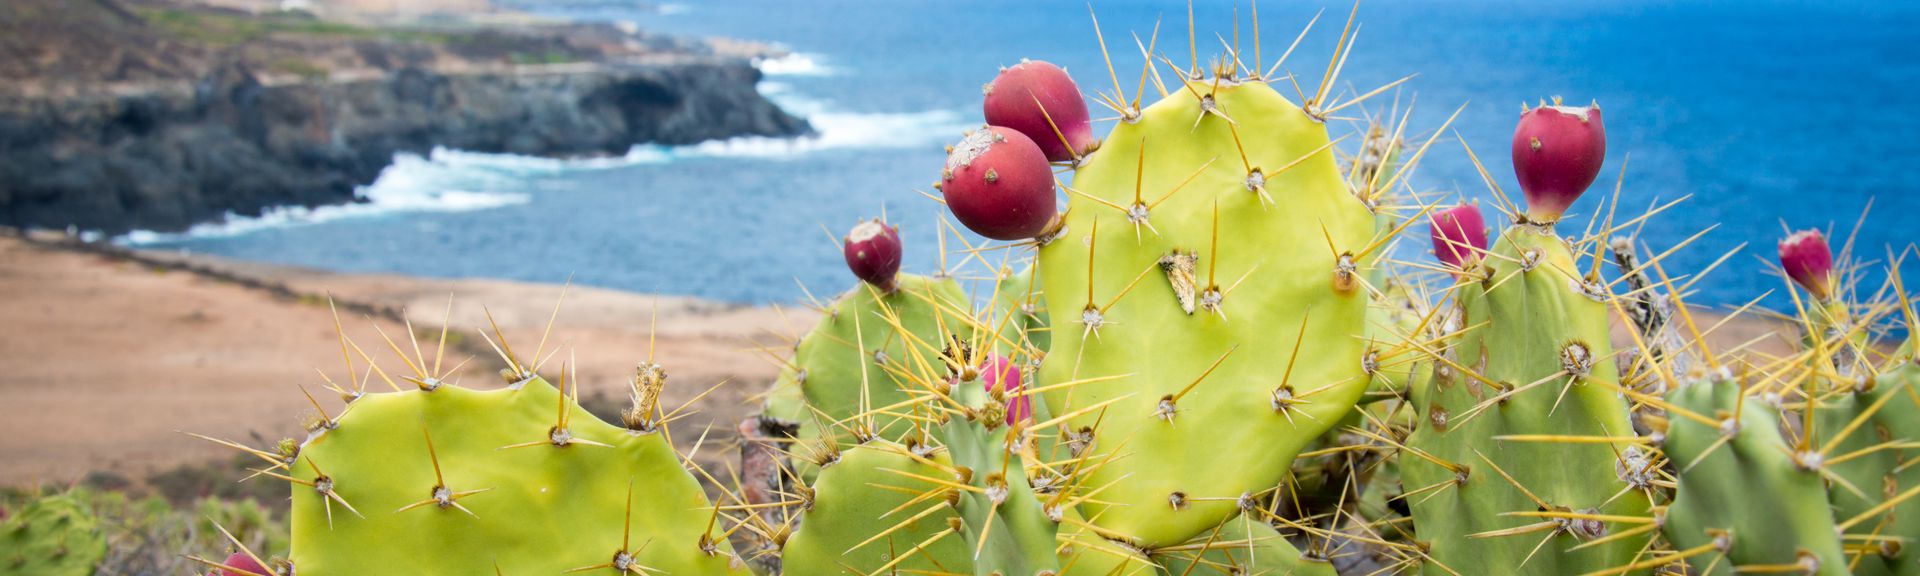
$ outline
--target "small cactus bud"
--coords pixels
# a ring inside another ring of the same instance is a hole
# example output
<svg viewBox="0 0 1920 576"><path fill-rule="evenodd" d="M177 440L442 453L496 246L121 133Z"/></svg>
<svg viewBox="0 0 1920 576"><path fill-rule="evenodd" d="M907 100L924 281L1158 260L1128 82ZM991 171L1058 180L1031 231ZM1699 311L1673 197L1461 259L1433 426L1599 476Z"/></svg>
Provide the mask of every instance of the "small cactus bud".
<svg viewBox="0 0 1920 576"><path fill-rule="evenodd" d="M843 242L843 254L850 271L861 280L873 285L884 293L892 293L895 289L895 279L901 266L902 254L902 244L896 227L890 226L879 218L859 223L848 233Z"/></svg>
<svg viewBox="0 0 1920 576"><path fill-rule="evenodd" d="M221 563L226 567L218 570L218 576L274 576L275 573L244 553L233 553Z"/></svg>
<svg viewBox="0 0 1920 576"><path fill-rule="evenodd" d="M1477 205L1463 204L1433 214L1430 218L1430 235L1435 255L1444 264L1457 271L1456 276L1474 267L1488 246L1486 226Z"/></svg>
<svg viewBox="0 0 1920 576"><path fill-rule="evenodd" d="M1778 243L1779 261L1786 274L1816 299L1824 301L1832 296L1832 281L1833 257L1827 239L1819 230L1806 230L1793 233Z"/></svg>
<svg viewBox="0 0 1920 576"><path fill-rule="evenodd" d="M1002 355L996 353L990 355L981 363L980 372L984 379L983 384L989 393L1000 392L1011 395L1023 390L1023 377L1018 364ZM1005 422L1010 426L1032 417L1031 397L1021 396L1008 399L1006 406Z"/></svg>
<svg viewBox="0 0 1920 576"><path fill-rule="evenodd" d="M1040 148L1028 137L1010 128L989 126L970 133L947 158L941 189L944 200L957 219L974 232L991 239L1008 241L1032 238L1045 231L1057 212L1052 170ZM993 173L991 180L984 176Z"/></svg>
<svg viewBox="0 0 1920 576"><path fill-rule="evenodd" d="M1003 69L984 91L984 114L988 124L1010 128L1026 136L1038 145L1048 160L1057 162L1071 160L1090 151L1095 142L1088 110L1081 92L1063 68L1044 61L1024 61L1017 65Z"/></svg>
<svg viewBox="0 0 1920 576"><path fill-rule="evenodd" d="M1594 181L1603 163L1606 149L1605 133L1600 110L1597 106L1573 107L1556 105L1539 107L1522 114L1512 141L1512 159L1516 175L1528 205L1527 219L1533 222L1545 224L1557 221L1566 210Z"/></svg>

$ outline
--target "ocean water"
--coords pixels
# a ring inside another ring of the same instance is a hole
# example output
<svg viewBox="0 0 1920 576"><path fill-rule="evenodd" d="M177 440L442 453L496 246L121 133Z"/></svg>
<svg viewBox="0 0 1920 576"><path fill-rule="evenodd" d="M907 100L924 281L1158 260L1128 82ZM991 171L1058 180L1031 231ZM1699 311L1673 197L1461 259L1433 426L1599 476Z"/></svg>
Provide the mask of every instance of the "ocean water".
<svg viewBox="0 0 1920 576"><path fill-rule="evenodd" d="M773 41L795 55L763 64L765 93L818 127L818 137L794 140L745 139L674 148L639 146L623 157L563 161L438 150L425 157L403 156L364 192L369 204L285 212L172 235L133 234L124 243L339 270L579 283L743 302L792 302L803 298L799 283L828 294L851 283L833 239L864 217L885 213L904 229L910 271L935 270L939 206L918 194L937 178L946 144L980 121L979 88L1002 66L1028 56L1065 65L1085 91L1112 90L1085 3L1074 1L899 2L890 0L716 0L655 5L613 0L522 1L519 7L556 16L631 22L655 31ZM1764 270L1784 227L1830 227L1843 238L1872 201L1855 250L1873 258L1919 241L1920 190L1912 170L1920 153L1920 3L1827 2L1473 1L1368 0L1359 10L1356 44L1337 86L1359 93L1410 74L1419 76L1371 105L1413 105L1412 125L1422 138L1461 108L1451 132L1470 143L1509 192L1515 195L1506 149L1520 105L1553 95L1603 105L1610 155L1597 189L1574 210L1591 214L1625 163L1624 210L1691 195L1642 231L1647 243L1660 250L1717 223L1717 229L1668 260L1668 271L1696 271L1744 242L1748 247L1697 287L1695 303L1738 304L1782 285ZM1187 59L1186 6L1183 2L1094 2L1123 85L1133 91L1142 64L1133 38L1146 40L1159 22L1159 49L1178 61ZM1267 1L1259 5L1262 52L1269 65L1317 11L1326 12L1287 63L1304 84L1318 82L1351 4ZM1491 202L1453 134L1445 135L1414 177L1421 191ZM1231 41L1237 11L1243 53L1254 51L1248 5L1199 1L1194 10L1202 59ZM1402 258L1423 258L1423 227L1401 249Z"/></svg>

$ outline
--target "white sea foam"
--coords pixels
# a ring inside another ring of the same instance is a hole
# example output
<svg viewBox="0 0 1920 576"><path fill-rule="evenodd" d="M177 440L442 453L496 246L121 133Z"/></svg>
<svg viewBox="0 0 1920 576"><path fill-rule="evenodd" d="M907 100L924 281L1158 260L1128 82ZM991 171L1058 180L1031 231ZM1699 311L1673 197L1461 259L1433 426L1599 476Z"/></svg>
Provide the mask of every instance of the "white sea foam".
<svg viewBox="0 0 1920 576"><path fill-rule="evenodd" d="M514 176L552 174L568 171L617 168L636 165L664 163L674 159L670 149L658 147L634 147L622 156L562 158L527 156L514 154L473 152L437 147L430 154L431 163L455 169L479 170Z"/></svg>
<svg viewBox="0 0 1920 576"><path fill-rule="evenodd" d="M821 55L802 52L791 52L777 57L755 59L754 64L767 76L831 76L837 74L837 70L827 63L827 58Z"/></svg>
<svg viewBox="0 0 1920 576"><path fill-rule="evenodd" d="M909 112L847 112L830 103L806 97L794 91L790 85L779 82L761 82L760 92L788 112L807 119L814 129L816 134L797 138L742 137L682 147L685 155L776 159L795 157L821 150L844 149L892 149L918 147L936 147L959 138L962 133L975 126L958 110L932 110Z"/></svg>
<svg viewBox="0 0 1920 576"><path fill-rule="evenodd" d="M811 136L796 138L742 137L693 145L685 152L689 155L720 157L747 157L773 159L798 157L814 151L838 149L906 148L920 146L936 146L948 140L956 140L969 125L959 113L947 109L922 112L896 113L851 113L823 112L807 116L817 132Z"/></svg>
<svg viewBox="0 0 1920 576"><path fill-rule="evenodd" d="M250 217L229 213L223 221L198 224L183 232L169 233L134 231L118 239L119 243L134 246L167 242L190 238L219 238L239 236L263 230L393 214L434 212L441 213L486 210L527 203L531 196L522 193L482 192L466 189L468 185L479 184L489 177L461 170L452 164L411 154L396 155L394 164L386 167L373 185L362 187L357 194L362 202L314 207L296 206L273 208L258 216Z"/></svg>

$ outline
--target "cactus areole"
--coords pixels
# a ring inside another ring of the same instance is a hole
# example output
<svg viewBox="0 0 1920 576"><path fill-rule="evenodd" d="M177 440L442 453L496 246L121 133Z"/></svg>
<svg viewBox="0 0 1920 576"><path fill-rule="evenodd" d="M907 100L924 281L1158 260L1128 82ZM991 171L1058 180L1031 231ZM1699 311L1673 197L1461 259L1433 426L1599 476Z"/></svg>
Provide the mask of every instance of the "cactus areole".
<svg viewBox="0 0 1920 576"><path fill-rule="evenodd" d="M1512 141L1512 159L1517 179L1528 204L1526 219L1537 224L1550 224L1557 221L1567 209L1594 181L1604 160L1606 149L1605 132L1599 107L1595 105L1579 107L1543 105L1523 112Z"/></svg>
<svg viewBox="0 0 1920 576"><path fill-rule="evenodd" d="M1001 69L997 77L984 87L984 115L988 124L1016 130L1035 142L1050 161L1061 162L1077 159L1089 152L1096 144L1088 111L1080 91L1064 69L1048 62L1023 59L1019 64Z"/></svg>
<svg viewBox="0 0 1920 576"><path fill-rule="evenodd" d="M1008 241L1034 238L1047 230L1056 213L1051 164L1033 140L1013 129L997 126L987 126L971 132L949 153L940 186L945 202L958 220L975 233L991 239Z"/></svg>
<svg viewBox="0 0 1920 576"><path fill-rule="evenodd" d="M897 228L888 225L879 218L857 224L843 240L843 255L850 270L857 278L874 286L884 293L892 293L896 285L895 279L900 269L902 254L902 245Z"/></svg>

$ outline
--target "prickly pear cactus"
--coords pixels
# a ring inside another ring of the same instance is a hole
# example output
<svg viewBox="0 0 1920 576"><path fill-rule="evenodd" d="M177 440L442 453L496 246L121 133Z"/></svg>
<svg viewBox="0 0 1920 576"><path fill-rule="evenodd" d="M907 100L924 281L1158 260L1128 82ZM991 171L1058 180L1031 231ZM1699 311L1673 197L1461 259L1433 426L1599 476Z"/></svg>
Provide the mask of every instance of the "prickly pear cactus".
<svg viewBox="0 0 1920 576"><path fill-rule="evenodd" d="M937 350L956 337L964 340L970 337L971 306L956 281L901 273L894 293L884 293L868 284L859 284L831 305L817 327L800 340L774 388L776 394L770 397L767 415L802 422L801 438L809 438L873 409L897 407L909 402L918 387L904 376L900 363L909 362L910 350L917 347ZM898 440L913 432L911 421L898 416L905 411L889 410L873 413L872 430L861 432ZM805 404L792 403L795 388L800 392Z"/></svg>
<svg viewBox="0 0 1920 576"><path fill-rule="evenodd" d="M106 555L107 545L98 520L84 501L72 492L39 497L17 510L0 525L0 576L86 576L94 573L95 568Z"/></svg>
<svg viewBox="0 0 1920 576"><path fill-rule="evenodd" d="M983 565L1001 574L1024 574L1058 570L1054 549L1058 522L1048 515L1061 514L1058 501L1043 503L1037 499L1026 473L1026 462L1032 460L1035 453L1023 428L1025 421L1009 427L1007 415L1011 399L1004 393L989 393L983 385L984 377L958 382L949 394L961 413L940 426L939 434L954 462L965 470L961 475L972 488L961 491L958 508L964 518L967 541Z"/></svg>
<svg viewBox="0 0 1920 576"><path fill-rule="evenodd" d="M1017 273L1008 273L997 283L993 297L996 317L991 320L1002 325L1000 339L995 342L995 348L1010 352L1017 349L1029 351L1026 355L1030 357L1038 357L1051 347L1051 335L1048 327L1049 317L1034 281L1034 271L1030 266Z"/></svg>
<svg viewBox="0 0 1920 576"><path fill-rule="evenodd" d="M1675 411L1685 410L1688 416L1671 418L1664 449L1678 468L1675 496L1665 515L1664 534L1698 574L1723 575L1750 572L1782 572L1829 575L1851 574L1827 498L1829 490L1816 466L1804 465L1809 453L1789 446L1776 427L1782 418L1773 407L1743 396L1740 383L1724 375L1682 386L1667 397Z"/></svg>
<svg viewBox="0 0 1920 576"><path fill-rule="evenodd" d="M691 574L744 574L715 521L719 514L662 433L657 410L644 410L634 418L635 430L610 425L584 413L573 399L539 377L518 368L506 371L515 382L506 388L483 391L443 385L390 393L366 394L351 402L345 413L318 428L301 448L294 464L279 476L293 483L291 561L300 574L438 573L442 574L555 573L577 569L616 572Z"/></svg>
<svg viewBox="0 0 1920 576"><path fill-rule="evenodd" d="M1236 498L1277 485L1297 451L1352 407L1368 383L1362 371L1363 329L1367 299L1360 266L1375 235L1375 215L1347 189L1330 150L1326 126L1258 79L1185 80L1152 106L1129 114L1075 171L1063 232L1039 250L1039 277L1053 329L1040 376L1052 414L1071 416L1053 433L1072 448L1077 486L1101 492L1081 510L1097 528L1137 546L1154 547L1183 543L1237 514Z"/></svg>
<svg viewBox="0 0 1920 576"><path fill-rule="evenodd" d="M785 571L797 574L857 573L930 570L982 574L1033 574L1059 571L1055 534L1062 503L1041 504L1025 470L1033 456L1032 437L1021 432L1027 419L1009 407L1023 403L1017 387L987 386L988 381L1018 380L1015 374L987 375L984 366L1019 371L1015 362L983 360L995 334L991 322L968 317L948 330L976 336L934 348L931 342L915 341L904 346L895 374L925 391L916 400L878 408L834 425L853 431L853 447L841 451L836 443L819 444L813 459L821 471L804 493L798 529L782 550ZM912 425L900 443L859 432L879 428L869 422L895 414L912 414ZM886 324L901 322L888 312Z"/></svg>
<svg viewBox="0 0 1920 576"><path fill-rule="evenodd" d="M1161 565L1164 574L1174 575L1193 574L1278 574L1302 576L1335 576L1336 572L1331 564L1324 560L1307 558L1272 526L1264 522L1247 520L1243 517L1223 524L1202 539L1158 553L1153 558Z"/></svg>
<svg viewBox="0 0 1920 576"><path fill-rule="evenodd" d="M1063 511L1063 522L1059 531L1056 551L1063 576L1155 576L1161 573L1160 567L1156 562L1132 548L1100 536L1075 509L1069 508Z"/></svg>
<svg viewBox="0 0 1920 576"><path fill-rule="evenodd" d="M986 392L978 380L957 384L951 396L965 412L938 426L938 443L911 437L905 445L875 439L854 447L831 459L807 493L811 496L796 532L783 551L786 570L797 575L929 570L984 574L1041 574L1060 570L1056 552L1056 521L1047 514L1059 512L1059 505L1045 506L1037 500L1025 476L1019 447L1007 439L1020 437L1004 424L1004 400Z"/></svg>
<svg viewBox="0 0 1920 576"><path fill-rule="evenodd" d="M1836 520L1852 523L1846 526L1848 541L1862 550L1859 560L1851 563L1856 574L1920 574L1920 556L1916 556L1913 542L1920 541L1920 501L1913 500L1907 492L1920 486L1920 472L1912 463L1920 453L1920 382L1920 367L1910 362L1900 362L1857 385L1849 383L1842 392L1831 395L1816 408L1815 438L1822 442L1824 455L1821 464L1835 476L1827 492ZM1884 505L1905 495L1910 498Z"/></svg>
<svg viewBox="0 0 1920 576"><path fill-rule="evenodd" d="M783 574L801 574L974 573L973 555L963 536L963 521L954 504L959 493L948 486L960 480L950 459L925 445L909 446L876 439L844 450L822 470L808 492L800 525L782 547Z"/></svg>
<svg viewBox="0 0 1920 576"><path fill-rule="evenodd" d="M1458 297L1459 335L1453 349L1437 356L1432 382L1413 398L1421 419L1399 461L1418 536L1430 546L1427 574L1580 574L1631 563L1648 537L1607 538L1620 527L1595 519L1607 516L1645 516L1651 503L1645 488L1622 480L1623 449L1633 441L1626 403L1620 398L1603 296L1589 296L1600 290L1576 265L1569 246L1547 226L1520 223L1503 233L1484 264L1482 283L1463 287Z"/></svg>

